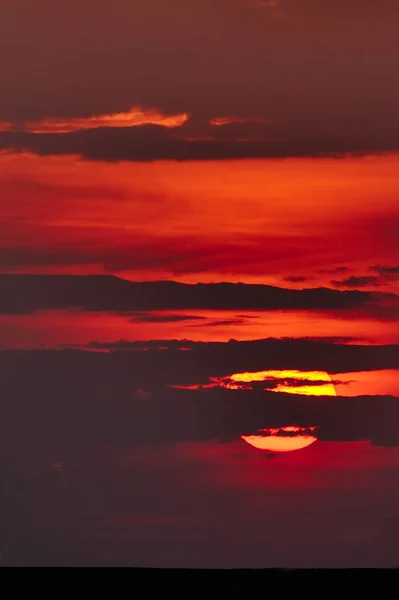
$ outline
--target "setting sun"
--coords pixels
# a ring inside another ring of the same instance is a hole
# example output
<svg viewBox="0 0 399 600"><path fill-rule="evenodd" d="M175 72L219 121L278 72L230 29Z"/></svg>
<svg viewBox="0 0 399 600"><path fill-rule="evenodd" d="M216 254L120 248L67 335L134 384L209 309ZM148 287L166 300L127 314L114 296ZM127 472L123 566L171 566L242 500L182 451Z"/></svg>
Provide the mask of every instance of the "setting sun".
<svg viewBox="0 0 399 600"><path fill-rule="evenodd" d="M252 373L240 373L232 375L224 385L229 389L240 389L243 385L255 382L265 382L265 389L272 389L272 391L303 395L328 396L335 396L336 392L330 377L327 372L317 371L281 370L270 370ZM259 430L256 435L240 436L245 442L256 448L273 452L287 452L302 449L314 443L318 439L313 435L309 435L309 431L314 431L317 427L304 428L293 426L288 426L280 428Z"/></svg>
<svg viewBox="0 0 399 600"><path fill-rule="evenodd" d="M257 435L241 436L244 441L255 448L272 452L285 452L303 449L318 440L314 435L309 435L309 431L315 431L316 427L303 428L294 426L288 426L280 428L261 429Z"/></svg>

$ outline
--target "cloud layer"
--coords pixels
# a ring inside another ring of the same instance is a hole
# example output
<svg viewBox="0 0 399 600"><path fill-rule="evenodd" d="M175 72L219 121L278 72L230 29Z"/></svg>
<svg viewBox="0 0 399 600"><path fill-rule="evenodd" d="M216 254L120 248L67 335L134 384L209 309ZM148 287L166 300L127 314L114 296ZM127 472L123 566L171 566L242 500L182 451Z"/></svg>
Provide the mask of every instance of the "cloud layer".
<svg viewBox="0 0 399 600"><path fill-rule="evenodd" d="M393 294L380 294L358 291L341 291L322 288L297 290L280 288L266 285L221 283L215 284L186 284L169 281L143 282L132 282L112 276L32 275L0 275L0 311L4 313L21 313L44 309L79 308L89 311L124 311L168 309L206 309L243 310L247 309L270 310L296 309L303 310L342 310L373 307L378 310L378 301L388 301L396 305L397 297Z"/></svg>
<svg viewBox="0 0 399 600"><path fill-rule="evenodd" d="M347 134L326 136L324 131L294 135L277 137L272 130L268 135L271 140L263 139L262 131L248 130L247 125L227 125L219 127L218 136L210 135L206 128L193 136L189 128L186 133L181 128L174 130L161 125L143 125L112 128L108 125L97 129L87 127L75 132L51 133L58 125L47 122L46 128L50 133L42 133L43 129L38 128L38 133L31 133L8 130L0 132L0 150L29 151L43 156L56 155L78 155L89 160L110 161L139 161L172 160L184 161L201 160L219 160L247 158L257 159L263 158L312 157L344 157L348 155L361 155L393 152L399 149L399 133L390 132L383 137L371 136L365 139L355 137ZM88 122L95 122L96 117L89 117ZM58 126L64 129L68 126L62 123Z"/></svg>
<svg viewBox="0 0 399 600"><path fill-rule="evenodd" d="M200 345L200 353L176 351L126 352L111 354L63 351L0 352L2 420L0 426L3 439L46 440L61 448L75 443L156 444L200 440L232 441L242 434L254 434L258 429L294 425L305 427L317 426L319 440L353 441L366 439L377 445L392 446L399 445L399 399L388 396L338 397L306 396L265 391L257 388L240 390L217 388L192 390L164 387L165 380L188 380L194 369L199 376L201 370L215 373L217 368L209 359L213 353ZM225 352L219 353L219 373L233 367L234 344L227 344ZM259 360L268 368L277 362L274 353L255 356L252 351L251 364L253 370ZM378 349L367 349L371 356L383 352L386 362L390 352L398 359L398 349ZM355 356L365 354L365 348L347 352ZM280 355L286 366L290 361ZM247 356L252 346L246 344Z"/></svg>
<svg viewBox="0 0 399 600"><path fill-rule="evenodd" d="M96 131L58 135L21 135L5 131L0 137L1 147L28 147L42 154L73 152L91 158L141 160L160 158L194 159L246 156L284 156L390 150L399 147L397 120L399 90L395 76L399 68L397 31L399 15L395 0L327 2L281 0L277 5L260 6L260 2L244 0L170 1L156 0L149 5L143 0L116 0L112 8L92 0L71 0L67 10L44 0L39 7L26 0L15 3L5 0L0 28L4 59L1 66L0 87L7 90L0 100L0 120L7 129L10 123L92 121L103 115L127 113L131 106L157 107L161 114L191 114L196 135L207 136L208 121L232 116L236 127L245 129L250 119L257 118L259 127L267 132L267 144L242 143L190 142L176 139L162 128ZM247 139L247 134L237 132L236 139ZM338 25L340 33L338 44L336 34ZM61 33L57 24L63 24Z"/></svg>

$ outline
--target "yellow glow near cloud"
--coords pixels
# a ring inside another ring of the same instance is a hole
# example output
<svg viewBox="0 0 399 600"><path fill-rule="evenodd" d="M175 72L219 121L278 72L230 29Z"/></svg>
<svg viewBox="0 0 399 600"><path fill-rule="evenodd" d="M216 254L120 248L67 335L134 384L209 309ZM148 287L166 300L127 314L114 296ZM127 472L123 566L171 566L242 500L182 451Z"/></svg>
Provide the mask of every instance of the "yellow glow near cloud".
<svg viewBox="0 0 399 600"><path fill-rule="evenodd" d="M187 113L182 113L171 115L165 115L156 109L147 109L137 106L133 106L129 111L125 112L107 114L85 117L79 117L70 119L48 118L36 121L29 121L24 123L23 127L14 127L32 133L66 133L103 127L121 128L138 126L149 124L162 126L168 128L174 128L182 126L191 116ZM8 129L13 129L10 123L6 123Z"/></svg>
<svg viewBox="0 0 399 600"><path fill-rule="evenodd" d="M224 385L228 388L235 389L240 388L240 384L254 382L264 382L276 380L276 385L272 391L304 395L329 396L336 396L335 388L328 373L321 371L277 370L270 370L251 373L247 372L232 375ZM314 443L318 438L314 435L309 435L310 431L314 432L317 428L313 426L306 428L291 425L285 427L277 428L259 429L256 435L240 436L244 441L255 448L272 452L287 452L302 449ZM300 380L307 382L315 382L315 385L299 385ZM288 433L294 435L283 435Z"/></svg>
<svg viewBox="0 0 399 600"><path fill-rule="evenodd" d="M244 441L255 448L272 452L287 452L302 449L314 443L317 439L315 436L299 435L291 437L272 435L252 435L250 436L241 436Z"/></svg>
<svg viewBox="0 0 399 600"><path fill-rule="evenodd" d="M233 374L225 384L225 386L232 389L236 389L240 387L239 383L261 382L263 381L268 382L276 380L276 386L272 391L296 394L310 395L337 396L329 374L323 371L276 370L269 370L251 373L249 372ZM308 382L318 382L313 385L295 385L295 381L299 382L301 380Z"/></svg>

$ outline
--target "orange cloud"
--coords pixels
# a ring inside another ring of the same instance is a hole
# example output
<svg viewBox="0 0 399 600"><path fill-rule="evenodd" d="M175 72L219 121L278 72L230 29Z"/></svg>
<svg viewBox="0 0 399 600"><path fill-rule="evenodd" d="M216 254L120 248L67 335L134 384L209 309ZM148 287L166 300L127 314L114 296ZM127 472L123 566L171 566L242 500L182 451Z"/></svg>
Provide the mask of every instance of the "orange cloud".
<svg viewBox="0 0 399 600"><path fill-rule="evenodd" d="M22 127L13 126L13 123L0 123L0 131L4 131L13 129L26 131L32 133L68 133L83 130L95 129L102 127L120 128L133 127L143 125L158 125L167 128L174 128L182 126L191 116L187 113L182 113L170 115L166 115L156 109L145 109L138 106L133 106L129 111L125 112L114 113L85 117L81 117L69 119L47 118L36 121L26 121Z"/></svg>
<svg viewBox="0 0 399 600"><path fill-rule="evenodd" d="M221 126L233 124L241 124L252 123L267 124L269 121L261 117L250 117L244 118L236 116L225 116L223 117L216 117L210 120L208 124L212 126Z"/></svg>

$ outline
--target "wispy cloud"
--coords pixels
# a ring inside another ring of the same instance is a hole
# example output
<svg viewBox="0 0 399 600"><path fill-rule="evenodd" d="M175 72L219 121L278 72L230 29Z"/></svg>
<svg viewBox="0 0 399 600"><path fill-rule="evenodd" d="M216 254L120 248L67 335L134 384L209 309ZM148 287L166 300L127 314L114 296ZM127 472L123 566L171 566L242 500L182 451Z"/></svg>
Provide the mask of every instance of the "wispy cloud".
<svg viewBox="0 0 399 600"><path fill-rule="evenodd" d="M399 266L379 265L375 265L377 266L373 266L368 270L373 271L378 273L382 276L386 277L390 277L392 276L394 278L399 277Z"/></svg>
<svg viewBox="0 0 399 600"><path fill-rule="evenodd" d="M156 109L133 106L128 111L68 119L56 118L45 118L38 120L25 122L21 125L8 122L0 122L0 131L22 131L39 134L48 133L69 133L79 131L95 129L104 127L119 128L133 127L143 125L156 125L168 128L173 128L182 126L191 116L187 113L171 114L167 115Z"/></svg>
<svg viewBox="0 0 399 600"><path fill-rule="evenodd" d="M209 125L214 126L223 126L233 124L244 124L251 123L266 124L270 121L262 117L256 116L249 117L229 116L223 116L221 117L214 117L209 121Z"/></svg>
<svg viewBox="0 0 399 600"><path fill-rule="evenodd" d="M339 280L332 280L331 284L338 287L347 287L352 288L365 287L370 285L375 286L379 286L382 282L379 276L351 276L341 281Z"/></svg>

